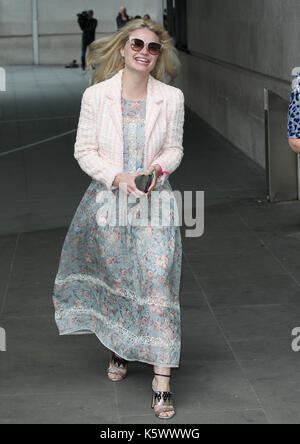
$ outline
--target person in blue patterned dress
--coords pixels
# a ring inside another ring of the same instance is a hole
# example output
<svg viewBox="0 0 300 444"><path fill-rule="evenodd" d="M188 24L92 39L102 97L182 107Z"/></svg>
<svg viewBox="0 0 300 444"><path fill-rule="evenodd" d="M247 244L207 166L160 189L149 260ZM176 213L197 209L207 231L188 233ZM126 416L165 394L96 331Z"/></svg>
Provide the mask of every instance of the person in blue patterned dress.
<svg viewBox="0 0 300 444"><path fill-rule="evenodd" d="M112 354L108 369L108 378L114 381L121 381L127 374L129 361L139 361L153 365L155 375L152 382L152 407L158 418L171 418L176 413L171 398L170 384L171 368L179 366L181 339L179 292L182 258L182 249L180 229L176 222L177 208L175 199L171 200L169 208L171 223L165 226L119 225L119 213L114 227L105 223L106 213L101 211L107 203L107 189L104 183L93 179L85 193L75 213L64 241L53 293L53 301L55 308L55 319L60 334L75 334L94 333L100 341ZM121 32L137 39L121 48L122 60L125 65L122 81L121 106L123 123L123 172L116 176L113 185L127 184L131 190L128 199L128 214L134 214L139 203L146 196L133 185L132 178L141 173L144 163L145 125L147 95L145 98L148 75L155 66L159 53L152 54L149 47L134 48L130 45L141 42L160 42L160 36L167 41L168 33L152 21L140 19L123 27ZM161 169L159 164L149 168L146 174L152 173L154 177L147 195L148 217L155 206L151 207L152 192ZM172 187L167 179L159 189L172 197ZM93 50L101 45L101 41L95 41L91 47L88 63L94 63ZM109 205L115 204L118 209L120 191L118 187L113 191L116 201L109 200ZM172 76L176 71L176 50L169 46L174 51ZM148 58L148 63L138 62L132 55ZM109 39L104 38L104 54ZM160 47L153 45L152 53ZM160 33L152 31L151 26Z"/></svg>
<svg viewBox="0 0 300 444"><path fill-rule="evenodd" d="M300 153L300 71L295 79L290 97L290 101L288 111L288 119L287 132L288 142L291 149L296 153Z"/></svg>

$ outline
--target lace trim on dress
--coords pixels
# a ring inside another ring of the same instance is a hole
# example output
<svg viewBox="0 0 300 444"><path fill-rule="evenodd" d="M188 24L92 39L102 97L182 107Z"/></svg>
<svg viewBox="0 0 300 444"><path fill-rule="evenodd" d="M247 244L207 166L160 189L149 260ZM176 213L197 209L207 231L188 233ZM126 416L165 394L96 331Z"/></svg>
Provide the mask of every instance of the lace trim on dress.
<svg viewBox="0 0 300 444"><path fill-rule="evenodd" d="M135 122L133 123L143 124L145 123L145 119L144 118L136 117L124 116L123 119L125 123L130 123Z"/></svg>
<svg viewBox="0 0 300 444"><path fill-rule="evenodd" d="M137 151L136 132L136 128L137 124L136 124L135 120L132 119L128 121L128 142L129 156L129 172L135 172L136 170L136 163Z"/></svg>
<svg viewBox="0 0 300 444"><path fill-rule="evenodd" d="M115 323L111 322L108 318L101 313L93 309L83 308L71 308L60 311L56 311L55 316L55 320L61 320L70 316L75 316L79 314L84 314L93 316L101 320L101 322L106 324L112 331L117 332L115 331L122 332L126 339L126 341L135 344L149 344L158 346L169 350L172 346L177 346L177 339L173 338L167 337L167 331L165 331L165 336L158 338L143 335L137 336L133 334L126 329L120 324Z"/></svg>

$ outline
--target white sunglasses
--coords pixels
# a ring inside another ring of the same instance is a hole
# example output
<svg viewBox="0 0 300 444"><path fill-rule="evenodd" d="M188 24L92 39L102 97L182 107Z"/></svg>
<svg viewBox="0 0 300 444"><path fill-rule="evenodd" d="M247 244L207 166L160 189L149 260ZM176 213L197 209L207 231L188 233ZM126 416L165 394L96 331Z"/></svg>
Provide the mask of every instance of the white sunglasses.
<svg viewBox="0 0 300 444"><path fill-rule="evenodd" d="M130 37L129 39L131 48L135 51L137 52L141 51L144 48L145 44L147 48L149 53L153 55L157 55L160 53L163 46L161 43L155 42L146 42L143 40L139 38L134 37Z"/></svg>

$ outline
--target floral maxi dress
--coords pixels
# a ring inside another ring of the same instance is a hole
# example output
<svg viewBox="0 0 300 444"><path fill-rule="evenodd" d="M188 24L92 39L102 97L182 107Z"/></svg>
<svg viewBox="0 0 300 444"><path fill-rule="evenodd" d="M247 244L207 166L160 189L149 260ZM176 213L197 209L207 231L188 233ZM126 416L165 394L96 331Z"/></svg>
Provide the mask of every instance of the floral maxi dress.
<svg viewBox="0 0 300 444"><path fill-rule="evenodd" d="M81 201L72 220L64 241L52 296L55 309L55 319L60 335L73 334L94 333L103 345L129 361L139 361L155 365L169 367L179 367L181 343L181 326L179 293L182 257L181 233L178 224L165 226L99 225L97 221L97 213L103 204L103 197L107 187L99 181L92 180ZM121 98L123 120L124 160L124 173L134 172L143 167L146 101L132 101ZM167 180L158 188L166 193L172 193L171 183ZM172 202L169 214L174 217L177 206ZM128 212L134 209L135 203L128 200ZM113 193L118 201L120 189L114 189ZM153 191L147 201L150 206Z"/></svg>

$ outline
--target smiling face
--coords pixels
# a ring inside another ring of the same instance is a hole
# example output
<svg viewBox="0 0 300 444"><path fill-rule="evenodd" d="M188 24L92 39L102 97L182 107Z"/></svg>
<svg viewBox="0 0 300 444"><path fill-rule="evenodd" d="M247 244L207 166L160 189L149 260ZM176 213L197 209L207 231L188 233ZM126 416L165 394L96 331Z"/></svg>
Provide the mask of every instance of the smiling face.
<svg viewBox="0 0 300 444"><path fill-rule="evenodd" d="M122 56L125 56L125 64L126 68L132 70L142 72L146 72L150 73L154 68L158 59L159 55L150 54L145 44L143 49L138 52L133 50L130 45L130 41L128 39L126 43L120 52ZM132 32L129 37L135 37L141 39L146 42L155 42L159 43L159 38L157 34L147 28L142 28ZM139 60L137 59L145 59L143 60Z"/></svg>

